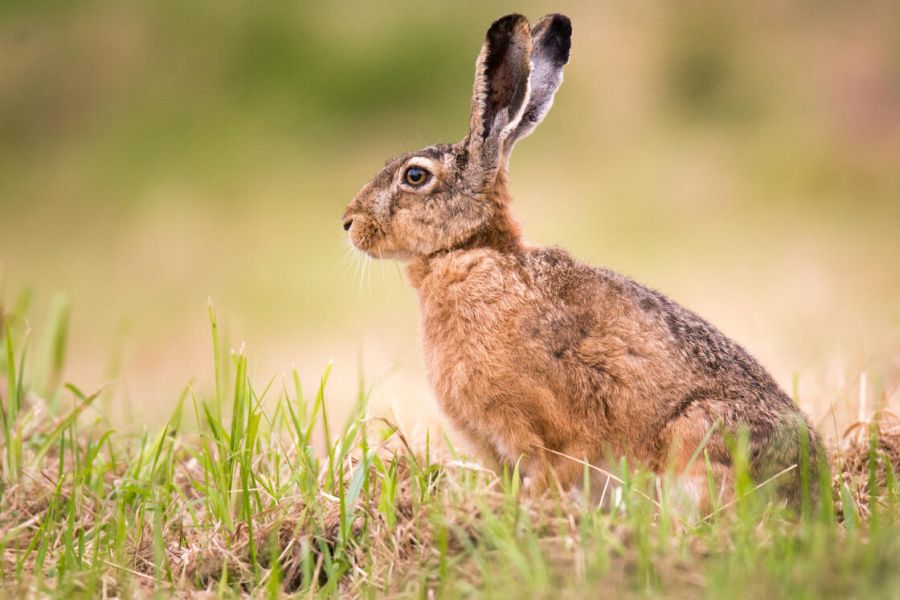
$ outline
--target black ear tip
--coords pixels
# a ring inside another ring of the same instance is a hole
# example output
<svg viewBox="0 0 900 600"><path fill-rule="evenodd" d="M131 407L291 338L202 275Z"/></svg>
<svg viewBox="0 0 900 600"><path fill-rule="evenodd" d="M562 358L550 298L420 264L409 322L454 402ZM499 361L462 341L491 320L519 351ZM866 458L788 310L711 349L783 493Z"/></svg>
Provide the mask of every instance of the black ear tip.
<svg viewBox="0 0 900 600"><path fill-rule="evenodd" d="M571 21L567 16L560 14L551 14L553 15L548 15L549 21L547 28L547 34L550 36L559 40L564 40L568 43L571 41L572 29Z"/></svg>
<svg viewBox="0 0 900 600"><path fill-rule="evenodd" d="M486 36L493 38L500 35L510 35L515 29L523 24L527 29L528 23L527 18L523 15L517 13L513 13L502 17L493 22L488 31Z"/></svg>
<svg viewBox="0 0 900 600"><path fill-rule="evenodd" d="M556 13L548 15L550 19L550 30L565 37L571 37L572 31L571 20L565 15Z"/></svg>
<svg viewBox="0 0 900 600"><path fill-rule="evenodd" d="M536 26L533 32L534 37L541 40L541 44L559 64L564 64L568 61L571 45L572 27L570 19L562 14L548 14Z"/></svg>

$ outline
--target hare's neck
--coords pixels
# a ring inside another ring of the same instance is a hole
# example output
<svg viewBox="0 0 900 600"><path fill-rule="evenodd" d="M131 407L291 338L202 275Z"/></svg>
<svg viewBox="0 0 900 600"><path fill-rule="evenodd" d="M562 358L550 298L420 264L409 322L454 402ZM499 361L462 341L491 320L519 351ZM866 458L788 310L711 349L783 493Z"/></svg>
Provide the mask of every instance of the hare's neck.
<svg viewBox="0 0 900 600"><path fill-rule="evenodd" d="M419 301L426 302L430 299L439 299L446 295L447 288L453 284L458 284L468 280L477 264L483 268L475 270L502 271L512 269L521 264L523 254L530 250L524 243L518 243L514 249L502 250L486 246L477 246L469 248L460 248L427 256L413 258L407 265L406 271L410 283L419 293Z"/></svg>
<svg viewBox="0 0 900 600"><path fill-rule="evenodd" d="M468 240L458 248L468 250L482 248L490 249L503 253L518 251L522 247L521 230L520 225L511 214L507 202L498 202L493 219L489 225L478 231Z"/></svg>
<svg viewBox="0 0 900 600"><path fill-rule="evenodd" d="M513 216L509 208L511 201L511 196L508 190L508 179L505 169L501 169L497 176L494 186L489 195L490 199L495 205L494 217L489 227L485 231L482 240L476 235L471 247L486 247L503 252L515 252L521 248L521 229L519 223Z"/></svg>
<svg viewBox="0 0 900 600"><path fill-rule="evenodd" d="M493 203L495 208L493 218L464 242L454 247L445 249L428 256L415 257L408 265L407 272L413 286L419 288L422 280L434 271L438 264L453 263L461 259L465 264L469 258L462 258L466 255L482 255L486 252L496 255L514 255L522 251L524 244L522 240L520 226L509 210L510 197L508 192L505 172L500 172L493 189L489 192L487 200Z"/></svg>
<svg viewBox="0 0 900 600"><path fill-rule="evenodd" d="M508 181L505 170L501 170L497 175L493 187L486 193L486 200L492 204L494 208L492 219L476 232L467 240L452 250L466 250L482 248L490 249L503 253L515 253L522 248L521 228L509 209L511 198L508 189Z"/></svg>

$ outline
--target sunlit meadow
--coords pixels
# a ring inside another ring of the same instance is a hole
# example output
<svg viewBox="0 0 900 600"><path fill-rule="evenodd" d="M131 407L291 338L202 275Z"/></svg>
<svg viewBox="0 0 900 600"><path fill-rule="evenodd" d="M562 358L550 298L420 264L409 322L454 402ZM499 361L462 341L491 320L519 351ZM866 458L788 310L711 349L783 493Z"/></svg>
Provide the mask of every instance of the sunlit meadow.
<svg viewBox="0 0 900 600"><path fill-rule="evenodd" d="M189 4L9 2L0 7L0 392L3 405L0 547L7 594L121 596L174 592L230 595L567 596L595 595L895 597L900 593L895 471L900 450L900 42L897 3L571 3L254 3L198 1ZM347 247L339 215L356 190L392 155L465 135L474 60L487 24L511 11L568 13L574 25L572 58L552 112L536 133L518 145L510 167L515 209L531 242L564 246L584 260L624 272L699 312L754 353L807 412L832 448L831 472L810 465L809 476L827 478L834 495L798 519L765 501L765 490L738 476L737 502L695 523L670 510L666 481L621 465L622 494L614 510L596 510L570 495L520 501L516 474L488 472L441 419L424 379L415 302L399 263L368 261Z"/></svg>

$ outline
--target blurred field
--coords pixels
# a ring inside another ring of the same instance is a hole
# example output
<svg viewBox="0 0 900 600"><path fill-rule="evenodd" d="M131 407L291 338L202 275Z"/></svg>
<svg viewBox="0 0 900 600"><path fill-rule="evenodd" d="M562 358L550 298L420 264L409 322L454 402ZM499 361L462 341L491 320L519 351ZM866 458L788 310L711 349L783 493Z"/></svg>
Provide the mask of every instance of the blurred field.
<svg viewBox="0 0 900 600"><path fill-rule="evenodd" d="M296 364L305 380L313 380L333 356L332 402L351 401L360 367L376 383L373 405L394 410L408 426L437 416L422 374L414 300L399 267L391 263L364 263L347 249L338 218L352 195L391 155L439 141L455 141L465 134L474 59L488 23L505 12L567 12L575 25L573 55L553 111L535 135L518 146L511 167L516 208L531 241L564 246L583 259L625 272L698 311L749 348L822 424L833 401L842 422L855 416L859 374L866 370L873 397L896 402L900 351L900 4L887 1L868 3L622 3L618 5L562 2L479 3L242 3L206 2L113 3L6 2L0 13L0 260L5 302L11 305L22 290L35 289L34 323L42 323L57 291L70 298L73 317L65 377L90 390L112 379L112 420L126 426L157 425L167 418L184 384L213 368L205 306L211 296L234 347L246 340L259 382ZM212 377L196 383L209 390Z"/></svg>
<svg viewBox="0 0 900 600"><path fill-rule="evenodd" d="M195 1L73 3L9 0L0 7L0 500L0 596L199 594L205 597L350 595L412 597L594 596L601 589L621 597L888 597L897 596L900 429L900 4L887 0L869 2L490 3ZM564 246L583 259L625 272L701 313L756 354L833 442L830 465L799 465L803 477L821 477L818 510L805 492L800 518L769 502L766 487L749 479L746 446L735 445L735 498L695 521L673 509L672 480L620 465L621 495L606 511L571 495L522 499L516 475L488 472L456 452L433 424L439 417L424 380L414 298L399 265L366 261L348 249L338 219L358 188L393 154L464 136L474 60L489 22L511 11L568 13L575 24L573 55L554 109L537 133L518 147L510 167L517 210L531 241ZM207 306L213 300L223 348L248 348L232 358L214 353ZM313 393L329 359L335 360L326 392ZM400 430L367 415L388 414Z"/></svg>

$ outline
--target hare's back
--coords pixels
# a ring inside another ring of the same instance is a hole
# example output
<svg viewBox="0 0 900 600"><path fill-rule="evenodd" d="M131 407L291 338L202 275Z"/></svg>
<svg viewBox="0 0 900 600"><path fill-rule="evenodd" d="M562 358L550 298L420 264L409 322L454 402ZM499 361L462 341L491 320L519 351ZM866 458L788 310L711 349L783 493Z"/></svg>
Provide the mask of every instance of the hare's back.
<svg viewBox="0 0 900 600"><path fill-rule="evenodd" d="M620 340L628 353L645 361L647 377L675 377L685 385L705 388L724 400L747 401L773 408L791 407L790 400L770 375L746 350L700 316L661 293L613 271L588 265L577 260L559 248L532 249L528 261L534 285L542 290L547 306L554 306L556 311L571 316L571 322L585 335Z"/></svg>

